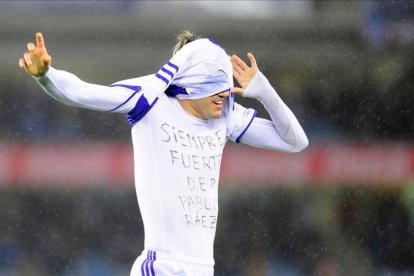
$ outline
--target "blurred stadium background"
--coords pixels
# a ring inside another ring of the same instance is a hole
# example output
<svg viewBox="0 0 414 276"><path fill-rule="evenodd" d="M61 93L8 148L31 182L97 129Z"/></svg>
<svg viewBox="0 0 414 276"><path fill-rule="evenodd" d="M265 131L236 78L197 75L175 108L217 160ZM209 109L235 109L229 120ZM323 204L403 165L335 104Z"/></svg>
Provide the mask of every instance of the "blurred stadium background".
<svg viewBox="0 0 414 276"><path fill-rule="evenodd" d="M0 80L0 275L128 275L133 262L143 248L143 230L134 190L129 126L123 115L102 113L68 107L52 100L16 64L37 31L43 32L55 67L73 72L87 81L108 85L119 80L153 73L170 57L176 34L188 28L205 37L214 37L228 52L244 56L248 50L254 53L262 70L301 122L310 139L310 147L305 152L292 155L273 153L232 144L227 147L223 163L220 193L220 211L215 250L217 275L414 275L414 95L414 2L410 1L124 1L42 1L1 1L0 6ZM239 98L239 103L256 108L261 116L267 116L259 103Z"/></svg>

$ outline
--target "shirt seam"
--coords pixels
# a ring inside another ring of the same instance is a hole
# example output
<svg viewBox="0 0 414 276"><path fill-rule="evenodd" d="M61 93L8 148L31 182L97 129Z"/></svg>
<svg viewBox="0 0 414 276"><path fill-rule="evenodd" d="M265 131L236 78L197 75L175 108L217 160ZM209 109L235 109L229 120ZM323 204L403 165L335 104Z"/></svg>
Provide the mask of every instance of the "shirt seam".
<svg viewBox="0 0 414 276"><path fill-rule="evenodd" d="M257 111L254 111L253 115L252 116L252 117L249 122L245 128L241 133L235 140L236 143L240 143L240 140L250 126L257 113Z"/></svg>

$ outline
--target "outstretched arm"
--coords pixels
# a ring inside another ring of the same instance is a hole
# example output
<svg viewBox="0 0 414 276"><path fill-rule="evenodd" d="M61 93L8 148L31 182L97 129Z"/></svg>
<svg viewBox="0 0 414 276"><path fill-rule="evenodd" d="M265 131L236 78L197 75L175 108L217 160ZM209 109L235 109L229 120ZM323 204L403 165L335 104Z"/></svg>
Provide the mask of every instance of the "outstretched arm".
<svg viewBox="0 0 414 276"><path fill-rule="evenodd" d="M68 105L103 111L123 112L124 113L131 111L135 106L144 89L133 83L140 83L140 81L130 80L125 81L125 84L116 84L111 87L84 82L76 76L68 72L56 69L51 66L52 57L48 54L42 33L36 33L36 46L33 42L27 44L28 51L19 60L19 66L26 71L29 75L33 76L45 91L48 94L55 99Z"/></svg>
<svg viewBox="0 0 414 276"><path fill-rule="evenodd" d="M233 89L234 93L247 97L255 98L261 102L271 117L271 121L259 118L255 118L242 137L240 142L253 146L262 148L282 151L287 152L297 152L301 151L307 147L309 142L301 126L293 113L282 100L270 84L266 78L259 70L253 54L247 53L251 65L249 66L235 54L231 58L234 76L241 86Z"/></svg>

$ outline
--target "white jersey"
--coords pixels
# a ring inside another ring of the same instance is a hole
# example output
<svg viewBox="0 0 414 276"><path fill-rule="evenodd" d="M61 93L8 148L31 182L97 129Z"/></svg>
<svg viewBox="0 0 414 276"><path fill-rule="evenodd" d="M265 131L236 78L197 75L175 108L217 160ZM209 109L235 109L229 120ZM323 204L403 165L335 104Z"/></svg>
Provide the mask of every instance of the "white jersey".
<svg viewBox="0 0 414 276"><path fill-rule="evenodd" d="M166 95L152 93L165 83L156 78L149 76L119 82L109 87L87 83L67 72L49 68L46 75L37 79L39 83L50 96L66 104L97 110L126 113L131 126L134 149L134 163L136 190L145 231L145 247L148 252L156 252L162 255L201 264L214 265L213 249L218 210L218 188L220 167L224 146L228 140L239 142L262 148L287 152L297 152L303 150L308 144L307 138L295 116L280 98L260 71L251 81L243 95L261 100L273 121L255 118L255 110L245 108L235 103L231 111L225 109L220 119L201 120L186 113L177 100ZM143 261L146 267L153 263L155 256Z"/></svg>
<svg viewBox="0 0 414 276"><path fill-rule="evenodd" d="M228 122L225 116L215 120L201 120L186 113L175 98L162 96L146 116L134 125L132 129L132 137L134 149L136 189L140 208L145 230L145 248L170 253L181 256L185 259L197 259L204 263L213 263L213 247L217 221L218 205L218 186L221 160L224 147L229 137L238 137L249 124L254 116L253 110L237 106L233 117L235 124Z"/></svg>

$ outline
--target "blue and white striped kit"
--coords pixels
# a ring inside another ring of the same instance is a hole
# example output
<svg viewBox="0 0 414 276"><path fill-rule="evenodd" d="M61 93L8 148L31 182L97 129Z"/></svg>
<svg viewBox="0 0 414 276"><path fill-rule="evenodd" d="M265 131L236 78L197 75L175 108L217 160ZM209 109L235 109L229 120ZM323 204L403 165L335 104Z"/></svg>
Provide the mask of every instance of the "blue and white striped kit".
<svg viewBox="0 0 414 276"><path fill-rule="evenodd" d="M174 77L177 72L178 72L179 68L178 66L169 61L167 62L166 62L164 66L157 72L155 76L163 81L168 85Z"/></svg>
<svg viewBox="0 0 414 276"><path fill-rule="evenodd" d="M155 260L156 262L156 251L148 250L147 255L147 257L143 262L141 266L141 275L144 276L155 276L154 265Z"/></svg>

